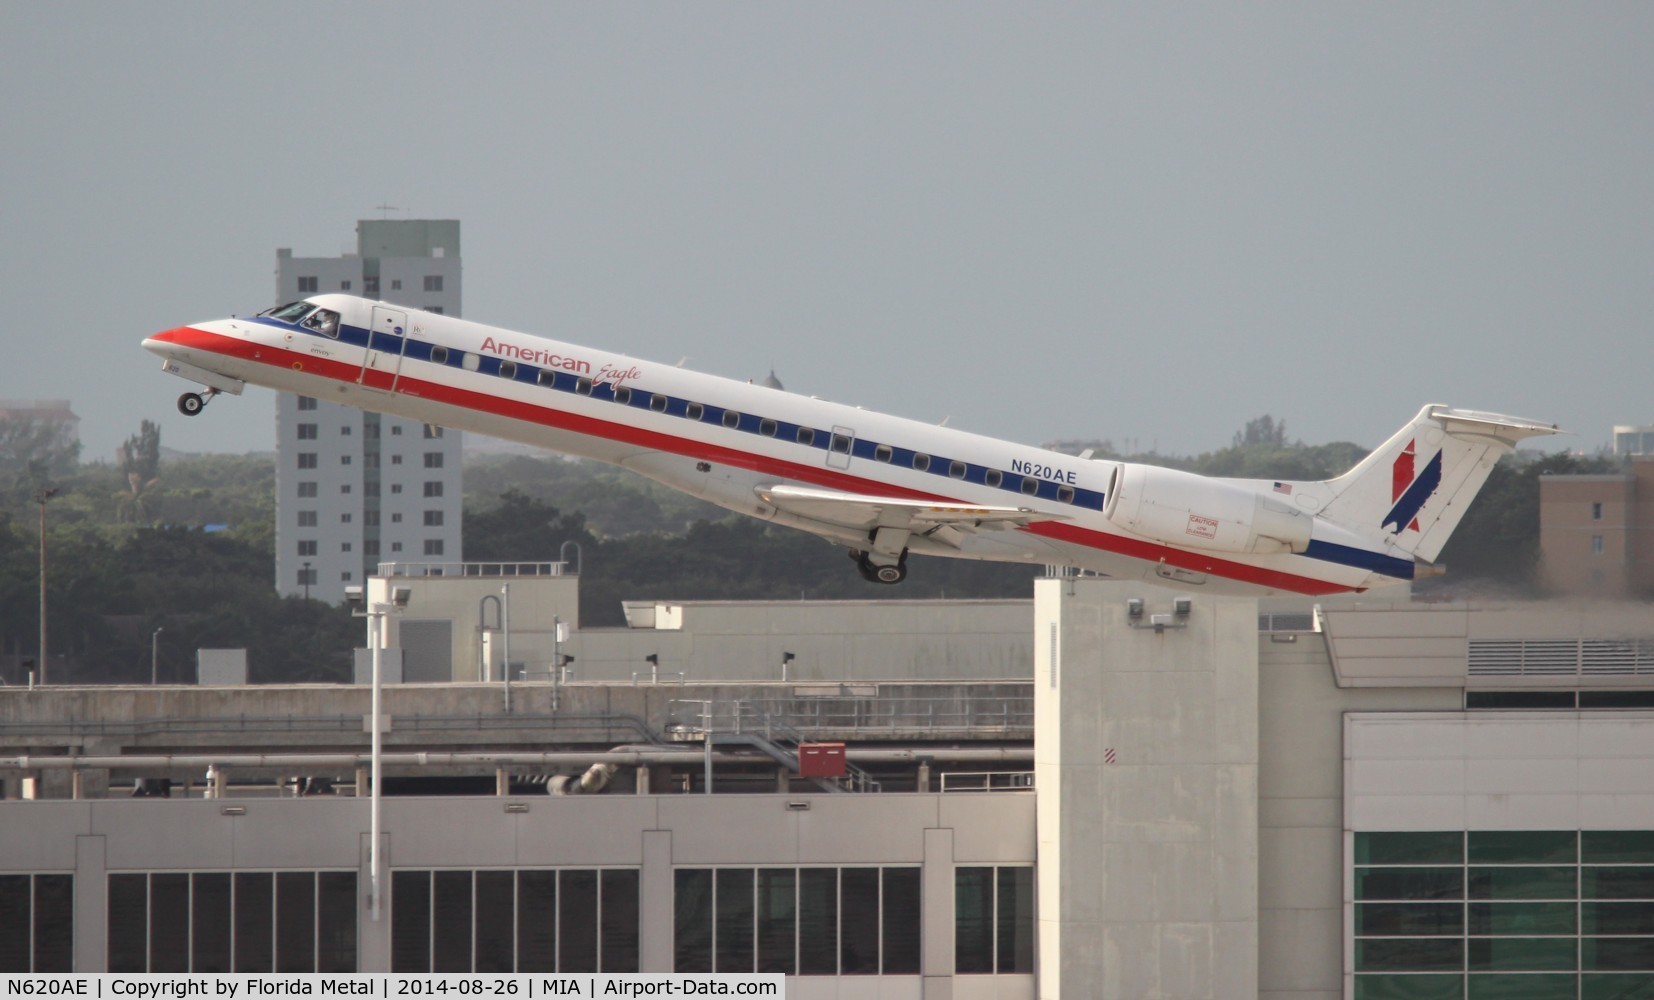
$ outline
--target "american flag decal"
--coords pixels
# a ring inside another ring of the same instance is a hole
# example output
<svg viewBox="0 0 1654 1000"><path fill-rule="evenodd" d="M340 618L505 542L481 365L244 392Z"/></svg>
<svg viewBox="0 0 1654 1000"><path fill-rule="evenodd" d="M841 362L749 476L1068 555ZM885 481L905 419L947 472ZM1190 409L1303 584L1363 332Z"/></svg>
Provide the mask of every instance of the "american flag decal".
<svg viewBox="0 0 1654 1000"><path fill-rule="evenodd" d="M1279 482L1274 482L1273 487L1273 492L1285 495L1291 495L1293 491L1292 485Z"/></svg>

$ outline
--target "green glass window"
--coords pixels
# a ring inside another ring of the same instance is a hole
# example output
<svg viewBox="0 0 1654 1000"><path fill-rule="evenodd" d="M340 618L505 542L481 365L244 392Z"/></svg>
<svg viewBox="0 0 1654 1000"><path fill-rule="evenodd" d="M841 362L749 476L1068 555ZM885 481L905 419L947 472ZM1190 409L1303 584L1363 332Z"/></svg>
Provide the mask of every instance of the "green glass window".
<svg viewBox="0 0 1654 1000"><path fill-rule="evenodd" d="M1585 938L1582 942L1583 969L1595 971L1635 971L1654 972L1654 938L1609 938Z"/></svg>
<svg viewBox="0 0 1654 1000"><path fill-rule="evenodd" d="M1464 941L1458 938L1379 938L1356 940L1356 971L1445 971L1464 969Z"/></svg>
<svg viewBox="0 0 1654 1000"><path fill-rule="evenodd" d="M1597 867L1587 866L1581 869L1581 897L1585 899L1643 899L1654 900L1654 867Z"/></svg>
<svg viewBox="0 0 1654 1000"><path fill-rule="evenodd" d="M1474 863L1495 863L1540 864L1573 863L1577 861L1577 834L1572 831L1471 831L1468 836L1469 862Z"/></svg>
<svg viewBox="0 0 1654 1000"><path fill-rule="evenodd" d="M1354 1000L1463 1000L1464 992L1463 978L1460 974L1406 975L1356 975L1355 980Z"/></svg>
<svg viewBox="0 0 1654 1000"><path fill-rule="evenodd" d="M1368 865L1411 864L1416 865L1439 864L1462 864L1464 860L1464 834L1459 831L1442 832L1401 832L1357 833L1355 837L1355 860L1357 864Z"/></svg>
<svg viewBox="0 0 1654 1000"><path fill-rule="evenodd" d="M1581 834L1581 860L1585 863L1654 863L1654 831L1586 831Z"/></svg>
<svg viewBox="0 0 1654 1000"><path fill-rule="evenodd" d="M1464 869L1455 867L1427 868L1399 868L1357 868L1355 872L1355 895L1358 900L1442 900L1464 898Z"/></svg>
<svg viewBox="0 0 1654 1000"><path fill-rule="evenodd" d="M1654 1000L1654 978L1643 974L1588 973L1581 976L1581 1000Z"/></svg>
<svg viewBox="0 0 1654 1000"><path fill-rule="evenodd" d="M962 867L955 868L955 968L958 973L992 973L995 953L993 942L993 867Z"/></svg>
<svg viewBox="0 0 1654 1000"><path fill-rule="evenodd" d="M1573 973L1533 975L1507 974L1474 974L1469 977L1468 1000L1575 1000L1577 987L1577 975Z"/></svg>
<svg viewBox="0 0 1654 1000"><path fill-rule="evenodd" d="M1586 901L1580 905L1583 933L1587 935L1654 935L1654 906L1646 902L1598 902Z"/></svg>
<svg viewBox="0 0 1654 1000"><path fill-rule="evenodd" d="M1464 904L1456 903L1358 903L1355 908L1355 936L1413 936L1446 935L1461 936L1464 932Z"/></svg>
<svg viewBox="0 0 1654 1000"><path fill-rule="evenodd" d="M1577 868L1572 865L1543 867L1474 867L1469 870L1469 896L1473 899L1577 899Z"/></svg>
<svg viewBox="0 0 1654 1000"><path fill-rule="evenodd" d="M1578 966L1577 939L1570 937L1542 938L1471 938L1467 947L1468 967L1473 971L1542 971L1575 970Z"/></svg>
<svg viewBox="0 0 1654 1000"><path fill-rule="evenodd" d="M1471 935L1577 934L1577 907L1573 900L1550 902L1474 902L1469 904L1468 931Z"/></svg>

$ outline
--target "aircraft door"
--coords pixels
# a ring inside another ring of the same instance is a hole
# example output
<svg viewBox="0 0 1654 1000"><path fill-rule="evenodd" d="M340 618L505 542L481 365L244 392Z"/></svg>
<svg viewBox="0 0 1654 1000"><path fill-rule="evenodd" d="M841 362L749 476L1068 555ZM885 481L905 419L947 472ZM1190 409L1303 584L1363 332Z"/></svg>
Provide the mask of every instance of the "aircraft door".
<svg viewBox="0 0 1654 1000"><path fill-rule="evenodd" d="M853 429L841 426L833 426L829 440L826 461L828 466L840 469L848 469L852 455L855 437Z"/></svg>
<svg viewBox="0 0 1654 1000"><path fill-rule="evenodd" d="M405 311L376 304L373 308L368 342L358 383L365 387L385 391L394 391L408 335L408 317Z"/></svg>

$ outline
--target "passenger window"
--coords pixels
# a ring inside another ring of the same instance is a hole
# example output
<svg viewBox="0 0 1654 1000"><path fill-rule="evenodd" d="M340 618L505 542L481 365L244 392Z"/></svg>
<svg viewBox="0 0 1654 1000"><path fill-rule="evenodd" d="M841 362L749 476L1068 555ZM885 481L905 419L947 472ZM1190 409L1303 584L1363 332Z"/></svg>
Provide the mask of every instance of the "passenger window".
<svg viewBox="0 0 1654 1000"><path fill-rule="evenodd" d="M655 394L651 397L649 405L651 410L657 412L665 412L668 404L668 398L660 394Z"/></svg>
<svg viewBox="0 0 1654 1000"><path fill-rule="evenodd" d="M510 361L501 361L499 369L499 376L506 379L515 379L517 365Z"/></svg>
<svg viewBox="0 0 1654 1000"><path fill-rule="evenodd" d="M765 418L760 421L759 429L761 434L770 437L775 437L777 430L777 423L772 419Z"/></svg>
<svg viewBox="0 0 1654 1000"><path fill-rule="evenodd" d="M1026 495L1037 495L1038 491L1039 481L1031 477L1023 477L1020 488L1022 493Z"/></svg>
<svg viewBox="0 0 1654 1000"><path fill-rule="evenodd" d="M431 361L436 364L443 365L447 364L448 354L448 348L440 346L433 346L431 352Z"/></svg>
<svg viewBox="0 0 1654 1000"><path fill-rule="evenodd" d="M813 445L815 436L815 432L812 428L806 427L799 427L796 433L796 439L798 443L808 446Z"/></svg>
<svg viewBox="0 0 1654 1000"><path fill-rule="evenodd" d="M702 404L692 402L686 405L685 416L689 420L700 421L704 418L704 408Z"/></svg>
<svg viewBox="0 0 1654 1000"><path fill-rule="evenodd" d="M920 453L915 453L913 457L912 466L917 471L928 471L930 464L930 456Z"/></svg>
<svg viewBox="0 0 1654 1000"><path fill-rule="evenodd" d="M539 386L555 387L556 373L550 370L541 369L537 374L536 381Z"/></svg>
<svg viewBox="0 0 1654 1000"><path fill-rule="evenodd" d="M830 447L833 452L841 454L848 454L851 449L852 439L848 436L834 433L832 436Z"/></svg>
<svg viewBox="0 0 1654 1000"><path fill-rule="evenodd" d="M893 454L893 450L890 446L881 444L875 447L874 458L880 462L888 463L892 460Z"/></svg>
<svg viewBox="0 0 1654 1000"><path fill-rule="evenodd" d="M958 479L962 479L966 476L967 468L966 463L955 460L950 463L948 475L952 478Z"/></svg>
<svg viewBox="0 0 1654 1000"><path fill-rule="evenodd" d="M1069 486L1059 486L1057 493L1057 499L1063 503L1073 503L1075 496L1075 490Z"/></svg>
<svg viewBox="0 0 1654 1000"><path fill-rule="evenodd" d="M465 370L474 372L479 370L480 364L480 355L462 353L461 358L461 365Z"/></svg>
<svg viewBox="0 0 1654 1000"><path fill-rule="evenodd" d="M725 410L722 417L722 424L727 428L738 428L741 416L737 411L729 410Z"/></svg>
<svg viewBox="0 0 1654 1000"><path fill-rule="evenodd" d="M1003 477L1002 471L997 470L989 470L985 473L984 480L986 485L995 488L1001 486Z"/></svg>
<svg viewBox="0 0 1654 1000"><path fill-rule="evenodd" d="M576 383L576 393L588 396L592 395L592 381L588 378L579 378Z"/></svg>
<svg viewBox="0 0 1654 1000"><path fill-rule="evenodd" d="M631 390L625 387L621 387L614 390L613 395L614 402L624 405L629 404L631 399Z"/></svg>

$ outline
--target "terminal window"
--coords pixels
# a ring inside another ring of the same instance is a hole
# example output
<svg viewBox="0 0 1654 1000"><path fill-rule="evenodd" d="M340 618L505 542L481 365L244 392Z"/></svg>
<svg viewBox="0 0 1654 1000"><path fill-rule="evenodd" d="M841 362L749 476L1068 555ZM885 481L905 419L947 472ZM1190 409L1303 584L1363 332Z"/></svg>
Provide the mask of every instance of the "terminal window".
<svg viewBox="0 0 1654 1000"><path fill-rule="evenodd" d="M675 972L751 972L797 975L917 975L920 970L920 868L913 867L781 868L679 868L674 874Z"/></svg>
<svg viewBox="0 0 1654 1000"><path fill-rule="evenodd" d="M393 872L391 901L392 971L426 973L637 972L639 951L639 872L635 869L545 869L537 870L401 870Z"/></svg>
<svg viewBox="0 0 1654 1000"><path fill-rule="evenodd" d="M1359 832L1354 835L1352 931L1356 1000L1396 997L1447 998L1632 997L1654 982L1654 830L1625 831L1511 831Z"/></svg>
<svg viewBox="0 0 1654 1000"><path fill-rule="evenodd" d="M336 973L357 971L356 876L354 871L216 872L119 873L108 876L107 935L109 973Z"/></svg>
<svg viewBox="0 0 1654 1000"><path fill-rule="evenodd" d="M1034 869L1027 866L963 866L955 869L955 972L967 974L1025 974L1033 972Z"/></svg>
<svg viewBox="0 0 1654 1000"><path fill-rule="evenodd" d="M74 876L70 874L0 874L0 927L6 930L0 934L0 973L68 973L73 971L74 922L73 917Z"/></svg>

